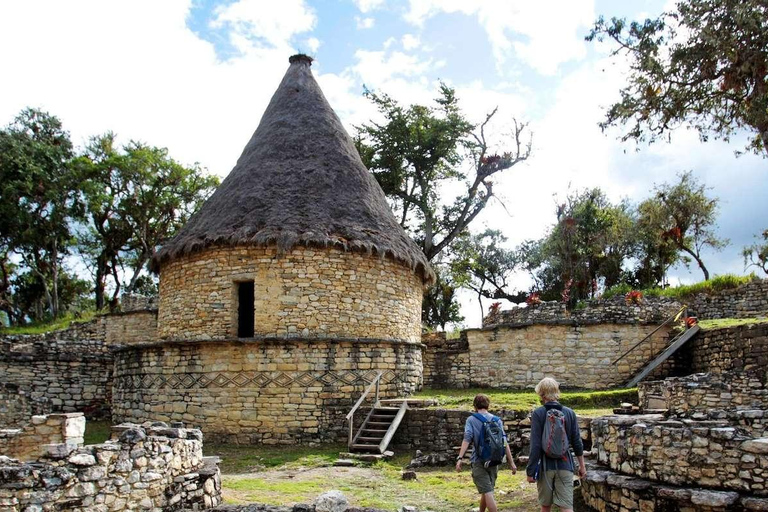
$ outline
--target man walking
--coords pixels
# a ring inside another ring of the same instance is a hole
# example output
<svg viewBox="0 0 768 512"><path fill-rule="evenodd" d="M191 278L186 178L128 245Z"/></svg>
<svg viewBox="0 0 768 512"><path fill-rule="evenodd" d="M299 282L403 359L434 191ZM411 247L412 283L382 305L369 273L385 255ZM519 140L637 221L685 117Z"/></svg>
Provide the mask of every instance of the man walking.
<svg viewBox="0 0 768 512"><path fill-rule="evenodd" d="M550 512L552 505L558 506L561 512L573 512L573 474L578 472L580 477L584 477L586 473L583 454L583 447L576 415L572 409L561 405L558 401L560 392L558 382L551 378L544 378L534 387L543 405L533 411L531 419L531 452L526 472L528 482L537 482L539 502L541 506L541 512ZM578 469L574 463L571 447L578 460Z"/></svg>
<svg viewBox="0 0 768 512"><path fill-rule="evenodd" d="M471 442L475 446L471 458L473 482L481 495L479 512L497 512L497 507L494 496L494 491L500 460L483 460L483 449L489 440L485 438L500 429L500 435L503 439L504 451L511 470L515 475L517 468L513 460L501 419L494 416L487 411L491 401L486 395L480 394L474 398L473 405L476 413L466 420L463 440L456 465L456 471L461 471L462 460ZM495 425L485 426L490 422L495 422Z"/></svg>

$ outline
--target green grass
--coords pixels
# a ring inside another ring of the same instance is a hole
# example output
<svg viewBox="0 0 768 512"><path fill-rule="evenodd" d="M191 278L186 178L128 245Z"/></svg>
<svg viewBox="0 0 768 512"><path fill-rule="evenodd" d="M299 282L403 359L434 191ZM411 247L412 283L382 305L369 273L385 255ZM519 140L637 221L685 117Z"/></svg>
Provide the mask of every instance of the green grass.
<svg viewBox="0 0 768 512"><path fill-rule="evenodd" d="M69 313L54 321L33 324L22 326L7 327L9 328L0 327L0 333L12 335L22 335L43 334L49 332L65 329L69 327L73 324L84 323L93 319L98 312L91 310L80 313L77 317L73 314Z"/></svg>
<svg viewBox="0 0 768 512"><path fill-rule="evenodd" d="M654 288L639 290L647 297L667 297L676 299L682 301L700 293L711 294L724 290L733 289L748 283L757 278L754 273L746 276L739 276L731 274L726 274L719 276L715 276L708 281L703 281L695 284L666 288ZM610 298L619 295L623 296L633 289L628 284L621 284L605 290L603 294L603 298Z"/></svg>
<svg viewBox="0 0 768 512"><path fill-rule="evenodd" d="M296 467L285 465L265 469L257 473L232 475L223 468L222 485L226 504L260 503L278 505L290 505L298 503L310 503L321 493L331 489L338 489L345 494L353 506L377 508L396 512L403 505L412 505L421 510L427 509L437 512L453 512L477 507L478 497L468 468L458 474L452 468L423 468L418 470L418 479L414 481L402 481L401 470L410 458L409 454L401 454L390 461L380 462L368 467L339 468L310 466ZM511 512L521 512L534 509L536 501L535 486L527 484L523 474L512 475L508 469L499 472L496 494L500 511ZM319 460L325 457L326 447L313 449L293 447L288 450L292 455L285 458L290 460L300 453L299 459L307 461ZM245 447L255 455L260 452L262 458L274 458L274 450L261 447Z"/></svg>
<svg viewBox="0 0 768 512"><path fill-rule="evenodd" d="M479 393L486 394L491 399L491 410L506 409L528 411L541 404L535 392L528 390L505 390L476 388L474 389L426 389L416 394L417 398L433 399L438 400L438 407L471 410L474 396ZM609 414L609 410L623 402L638 403L637 388L603 391L577 391L561 393L560 402L572 408L580 415L593 416Z"/></svg>
<svg viewBox="0 0 768 512"><path fill-rule="evenodd" d="M707 330L739 326L744 325L753 324L768 323L768 318L727 318L723 319L700 320L698 325L703 329Z"/></svg>
<svg viewBox="0 0 768 512"><path fill-rule="evenodd" d="M102 421L87 421L84 436L84 444L89 445L102 443L109 439L111 434L111 427L112 423L108 420Z"/></svg>
<svg viewBox="0 0 768 512"><path fill-rule="evenodd" d="M347 450L346 445L326 445L314 448L301 446L232 445L217 444L206 442L204 446L205 455L216 455L222 458L221 468L223 473L232 474L247 473L280 467L288 469L321 467L330 465L337 459L340 452Z"/></svg>

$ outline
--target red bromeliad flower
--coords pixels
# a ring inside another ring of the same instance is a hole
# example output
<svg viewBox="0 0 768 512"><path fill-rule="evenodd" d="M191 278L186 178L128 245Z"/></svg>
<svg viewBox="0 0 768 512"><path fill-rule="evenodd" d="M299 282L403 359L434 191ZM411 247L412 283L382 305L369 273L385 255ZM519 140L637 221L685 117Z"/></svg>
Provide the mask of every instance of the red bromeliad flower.
<svg viewBox="0 0 768 512"><path fill-rule="evenodd" d="M538 305L542 302L540 296L539 292L534 292L529 295L526 299L526 304L529 306L534 306Z"/></svg>
<svg viewBox="0 0 768 512"><path fill-rule="evenodd" d="M634 304L638 305L642 303L643 296L642 292L637 290L632 290L625 295L625 300L628 306Z"/></svg>

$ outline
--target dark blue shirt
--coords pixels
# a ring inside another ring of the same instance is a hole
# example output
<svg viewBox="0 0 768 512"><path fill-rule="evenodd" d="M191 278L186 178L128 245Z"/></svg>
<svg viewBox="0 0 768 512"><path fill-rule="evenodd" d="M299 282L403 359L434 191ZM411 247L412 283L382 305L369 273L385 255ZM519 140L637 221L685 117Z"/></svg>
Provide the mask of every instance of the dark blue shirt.
<svg viewBox="0 0 768 512"><path fill-rule="evenodd" d="M544 457L546 470L569 470L575 473L575 466L571 455L566 460L549 458L545 456L541 445L543 429L546 419L547 410L556 409L563 411L569 444L576 456L583 456L583 445L575 412L571 409L556 402L547 402L545 405L534 410L531 417L530 456L526 470L527 476L535 476L537 466Z"/></svg>

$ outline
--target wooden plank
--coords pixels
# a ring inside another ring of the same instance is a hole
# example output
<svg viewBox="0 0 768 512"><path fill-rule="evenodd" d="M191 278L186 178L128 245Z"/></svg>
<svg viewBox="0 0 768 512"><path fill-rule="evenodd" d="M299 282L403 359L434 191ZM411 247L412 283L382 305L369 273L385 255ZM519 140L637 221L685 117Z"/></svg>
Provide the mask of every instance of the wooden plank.
<svg viewBox="0 0 768 512"><path fill-rule="evenodd" d="M384 437L379 445L379 449L380 453L384 453L400 424L407 411L408 407L407 403L403 402L386 433Z"/></svg>
<svg viewBox="0 0 768 512"><path fill-rule="evenodd" d="M373 388L376 387L379 380L383 374L383 372L379 372L375 379L369 385L353 407L351 411L347 414L346 419L348 420L354 415L355 411L359 408L363 401Z"/></svg>
<svg viewBox="0 0 768 512"><path fill-rule="evenodd" d="M665 361L679 349L689 340L701 330L697 324L682 333L665 350L652 361L639 373L632 379L628 382L627 387L634 387L644 378Z"/></svg>
<svg viewBox="0 0 768 512"><path fill-rule="evenodd" d="M371 409L368 414L366 418L361 425L361 426L354 438L349 441L348 445L348 449L352 450L352 446L356 443L357 438L361 436L361 433L365 430L369 423L371 416L373 415L374 409ZM352 420L349 420L351 425Z"/></svg>

